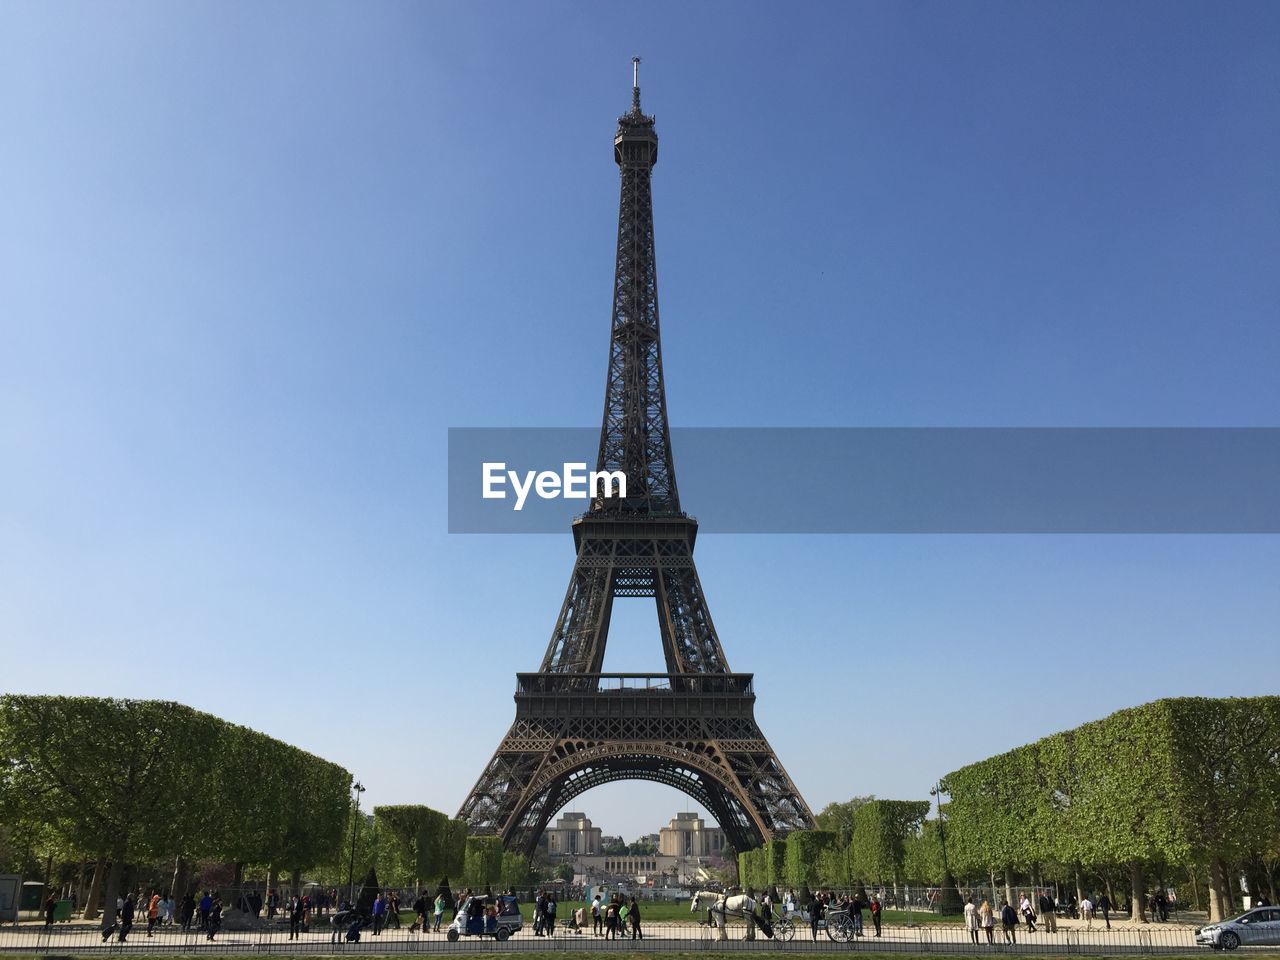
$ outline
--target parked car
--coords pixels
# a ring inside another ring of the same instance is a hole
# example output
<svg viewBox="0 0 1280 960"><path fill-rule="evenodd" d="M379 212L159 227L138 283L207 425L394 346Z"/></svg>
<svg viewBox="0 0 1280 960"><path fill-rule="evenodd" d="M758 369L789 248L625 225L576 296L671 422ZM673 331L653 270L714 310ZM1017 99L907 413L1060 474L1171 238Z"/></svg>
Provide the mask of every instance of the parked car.
<svg viewBox="0 0 1280 960"><path fill-rule="evenodd" d="M505 895L490 899L492 904L486 902L486 897L474 895L466 899L447 930L447 940L456 941L462 936L489 936L503 942L522 928L523 922L517 898ZM488 912L491 904L494 909L493 913Z"/></svg>
<svg viewBox="0 0 1280 960"><path fill-rule="evenodd" d="M1218 949L1232 950L1242 945L1253 946L1280 946L1280 907L1261 907L1253 909L1233 918L1198 928L1195 934L1196 943Z"/></svg>

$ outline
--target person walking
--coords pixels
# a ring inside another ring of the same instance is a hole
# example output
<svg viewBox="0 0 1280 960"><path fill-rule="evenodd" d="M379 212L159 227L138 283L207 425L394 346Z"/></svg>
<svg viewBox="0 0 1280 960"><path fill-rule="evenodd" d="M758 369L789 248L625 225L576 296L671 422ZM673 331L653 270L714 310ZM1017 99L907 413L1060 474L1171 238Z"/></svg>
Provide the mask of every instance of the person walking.
<svg viewBox="0 0 1280 960"><path fill-rule="evenodd" d="M1040 892L1038 896L1038 904L1040 916L1045 932L1057 933L1056 906L1047 889Z"/></svg>
<svg viewBox="0 0 1280 960"><path fill-rule="evenodd" d="M1006 901L1002 901L1001 910L1001 922L1005 943L1016 944L1016 929L1018 925L1018 918L1014 907Z"/></svg>
<svg viewBox="0 0 1280 960"><path fill-rule="evenodd" d="M984 931L988 944L993 944L994 916L993 910L989 902L984 899L981 903L978 912L981 926Z"/></svg>
<svg viewBox="0 0 1280 960"><path fill-rule="evenodd" d="M204 891L199 903L199 910L200 922L199 929L207 932L209 920L213 905L213 899L208 890Z"/></svg>
<svg viewBox="0 0 1280 960"><path fill-rule="evenodd" d="M817 938L816 936L823 914L823 906L822 902L818 897L814 897L810 902L808 906L811 929L811 937L814 942Z"/></svg>
<svg viewBox="0 0 1280 960"><path fill-rule="evenodd" d="M602 912L600 895L596 894L593 898L590 907L590 913L592 920L594 936L602 936Z"/></svg>
<svg viewBox="0 0 1280 960"><path fill-rule="evenodd" d="M555 894L551 892L548 896L545 908L545 915L544 926L547 936L552 936L554 932L558 905Z"/></svg>
<svg viewBox="0 0 1280 960"><path fill-rule="evenodd" d="M118 939L120 943L126 942L127 936L132 929L135 912L135 903L133 893L128 893L125 898L121 910L121 924Z"/></svg>
<svg viewBox="0 0 1280 960"><path fill-rule="evenodd" d="M208 927L207 938L210 942L214 941L217 933L220 929L222 917L223 906L220 896L216 896L212 898L212 904L208 918Z"/></svg>
<svg viewBox="0 0 1280 960"><path fill-rule="evenodd" d="M878 894L873 894L870 905L870 912L875 931L874 937L881 937L882 905Z"/></svg>
<svg viewBox="0 0 1280 960"><path fill-rule="evenodd" d="M180 912L181 927L184 932L189 932L193 922L196 911L196 902L193 894L189 892L183 896Z"/></svg>
<svg viewBox="0 0 1280 960"><path fill-rule="evenodd" d="M606 931L605 938L609 940L616 939L618 932L619 906L615 897L611 897L609 902L605 910L605 923Z"/></svg>
<svg viewBox="0 0 1280 960"><path fill-rule="evenodd" d="M44 903L45 927L45 933L50 932L53 928L57 902L54 895L51 892Z"/></svg>
<svg viewBox="0 0 1280 960"><path fill-rule="evenodd" d="M964 921L972 943L977 944L978 940L979 920L978 909L974 904L971 896L966 899L964 910Z"/></svg>
<svg viewBox="0 0 1280 960"><path fill-rule="evenodd" d="M301 897L291 897L289 902L288 913L290 925L290 930L289 939L291 940L299 938L303 924L305 912L304 904Z"/></svg>
<svg viewBox="0 0 1280 960"><path fill-rule="evenodd" d="M1094 916L1094 905L1087 895L1086 895L1079 905L1080 914L1085 923L1085 930L1091 929Z"/></svg>
<svg viewBox="0 0 1280 960"><path fill-rule="evenodd" d="M161 898L158 892L153 891L147 906L147 915L148 919L147 928L147 936L152 938L154 929L159 922L160 916L160 904Z"/></svg>
<svg viewBox="0 0 1280 960"><path fill-rule="evenodd" d="M631 927L631 940L643 939L643 934L641 928L641 920L640 909L636 899L633 895L628 905L628 920Z"/></svg>
<svg viewBox="0 0 1280 960"><path fill-rule="evenodd" d="M1105 892L1100 895L1095 910L1100 911L1105 923L1107 931L1111 929L1109 914L1112 906L1111 902Z"/></svg>
<svg viewBox="0 0 1280 960"><path fill-rule="evenodd" d="M1019 911L1025 920L1028 929L1028 933L1034 933L1036 929L1035 924L1035 914L1031 902L1025 893L1022 893L1019 905Z"/></svg>
<svg viewBox="0 0 1280 960"><path fill-rule="evenodd" d="M432 932L439 932L443 914L446 906L445 899L442 893L438 893L434 903L434 917L433 921Z"/></svg>

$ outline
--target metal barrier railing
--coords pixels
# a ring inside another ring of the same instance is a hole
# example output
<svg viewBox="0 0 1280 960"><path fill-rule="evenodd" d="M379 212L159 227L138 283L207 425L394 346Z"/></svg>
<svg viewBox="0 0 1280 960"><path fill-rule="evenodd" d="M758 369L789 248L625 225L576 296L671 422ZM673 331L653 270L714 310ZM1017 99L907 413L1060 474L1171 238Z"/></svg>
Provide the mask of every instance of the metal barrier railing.
<svg viewBox="0 0 1280 960"><path fill-rule="evenodd" d="M641 923L637 937L627 924L612 936L594 934L590 923L578 930L560 921L550 936L535 937L529 923L502 940L490 935L464 935L450 941L443 924L439 933L387 928L376 934L370 926L361 930L359 940L347 940L349 928L318 921L305 932L291 933L287 923L259 923L244 930L234 916L216 932L157 925L148 936L146 919L134 925L121 942L118 926L107 938L99 925L83 922L61 923L48 927L38 922L0 928L0 952L65 955L133 953L145 954L206 953L351 954L508 952L609 949L600 942L625 938L627 951L676 952L699 950L824 952L861 951L971 955L1002 953L1061 955L1182 954L1196 952L1193 926L1164 924L1154 927L1115 925L1110 929L1062 923L1057 934L1017 927L1010 944L997 924L991 945L982 933L975 945L963 923L942 923L910 927L886 923L881 937L874 936L869 923L860 936L841 943L826 928L813 932L807 922L797 921L788 932L784 924L775 927L772 939L758 929L749 941L743 919L729 919L723 941L718 931L696 922Z"/></svg>

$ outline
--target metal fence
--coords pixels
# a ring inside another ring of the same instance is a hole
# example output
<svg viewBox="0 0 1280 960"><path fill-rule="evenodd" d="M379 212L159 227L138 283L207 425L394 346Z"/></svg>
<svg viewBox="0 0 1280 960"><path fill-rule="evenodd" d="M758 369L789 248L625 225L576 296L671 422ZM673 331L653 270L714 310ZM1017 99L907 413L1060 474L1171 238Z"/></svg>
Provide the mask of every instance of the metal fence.
<svg viewBox="0 0 1280 960"><path fill-rule="evenodd" d="M730 918L724 941L713 928L694 922L641 923L641 935L633 939L630 927L616 939L594 933L589 924L578 931L560 922L550 936L536 937L528 924L503 942L489 936L463 936L451 942L444 931L424 934L405 927L374 933L365 928L358 942L346 941L347 928L320 922L293 938L287 925L265 923L253 929L231 929L229 924L213 934L196 929L186 931L174 926L158 927L148 936L145 922L134 926L122 943L117 930L105 940L100 927L85 922L45 925L28 923L0 928L0 951L49 955L137 953L143 954L208 953L348 954L541 952L612 949L649 952L732 951L924 953L977 955L1006 954L1068 955L1183 954L1197 951L1193 927L1179 924L1145 926L1115 925L1109 931L1096 922L1089 930L1082 924L1060 925L1057 934L1017 928L1014 943L1007 943L998 925L990 944L981 930L975 944L963 924L943 923L910 927L886 924L877 938L868 918L863 935L840 943L822 926L814 933L808 923L798 918L787 940L784 929L776 928L771 939L758 930L750 941L744 921Z"/></svg>

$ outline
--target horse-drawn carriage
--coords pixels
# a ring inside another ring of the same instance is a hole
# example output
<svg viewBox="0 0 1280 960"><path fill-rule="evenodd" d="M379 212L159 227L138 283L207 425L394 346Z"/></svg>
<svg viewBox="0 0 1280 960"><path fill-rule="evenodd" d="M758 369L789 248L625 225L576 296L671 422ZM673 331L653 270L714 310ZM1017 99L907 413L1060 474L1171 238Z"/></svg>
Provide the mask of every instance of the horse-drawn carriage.
<svg viewBox="0 0 1280 960"><path fill-rule="evenodd" d="M699 891L692 897L691 912L697 912L701 908L707 911L707 923L716 933L717 939L727 941L726 922L729 917L741 918L746 921L746 940L754 940L757 926L766 937L787 941L794 937L794 924L786 916L780 917L770 912L766 914L761 903L744 893L737 894Z"/></svg>

